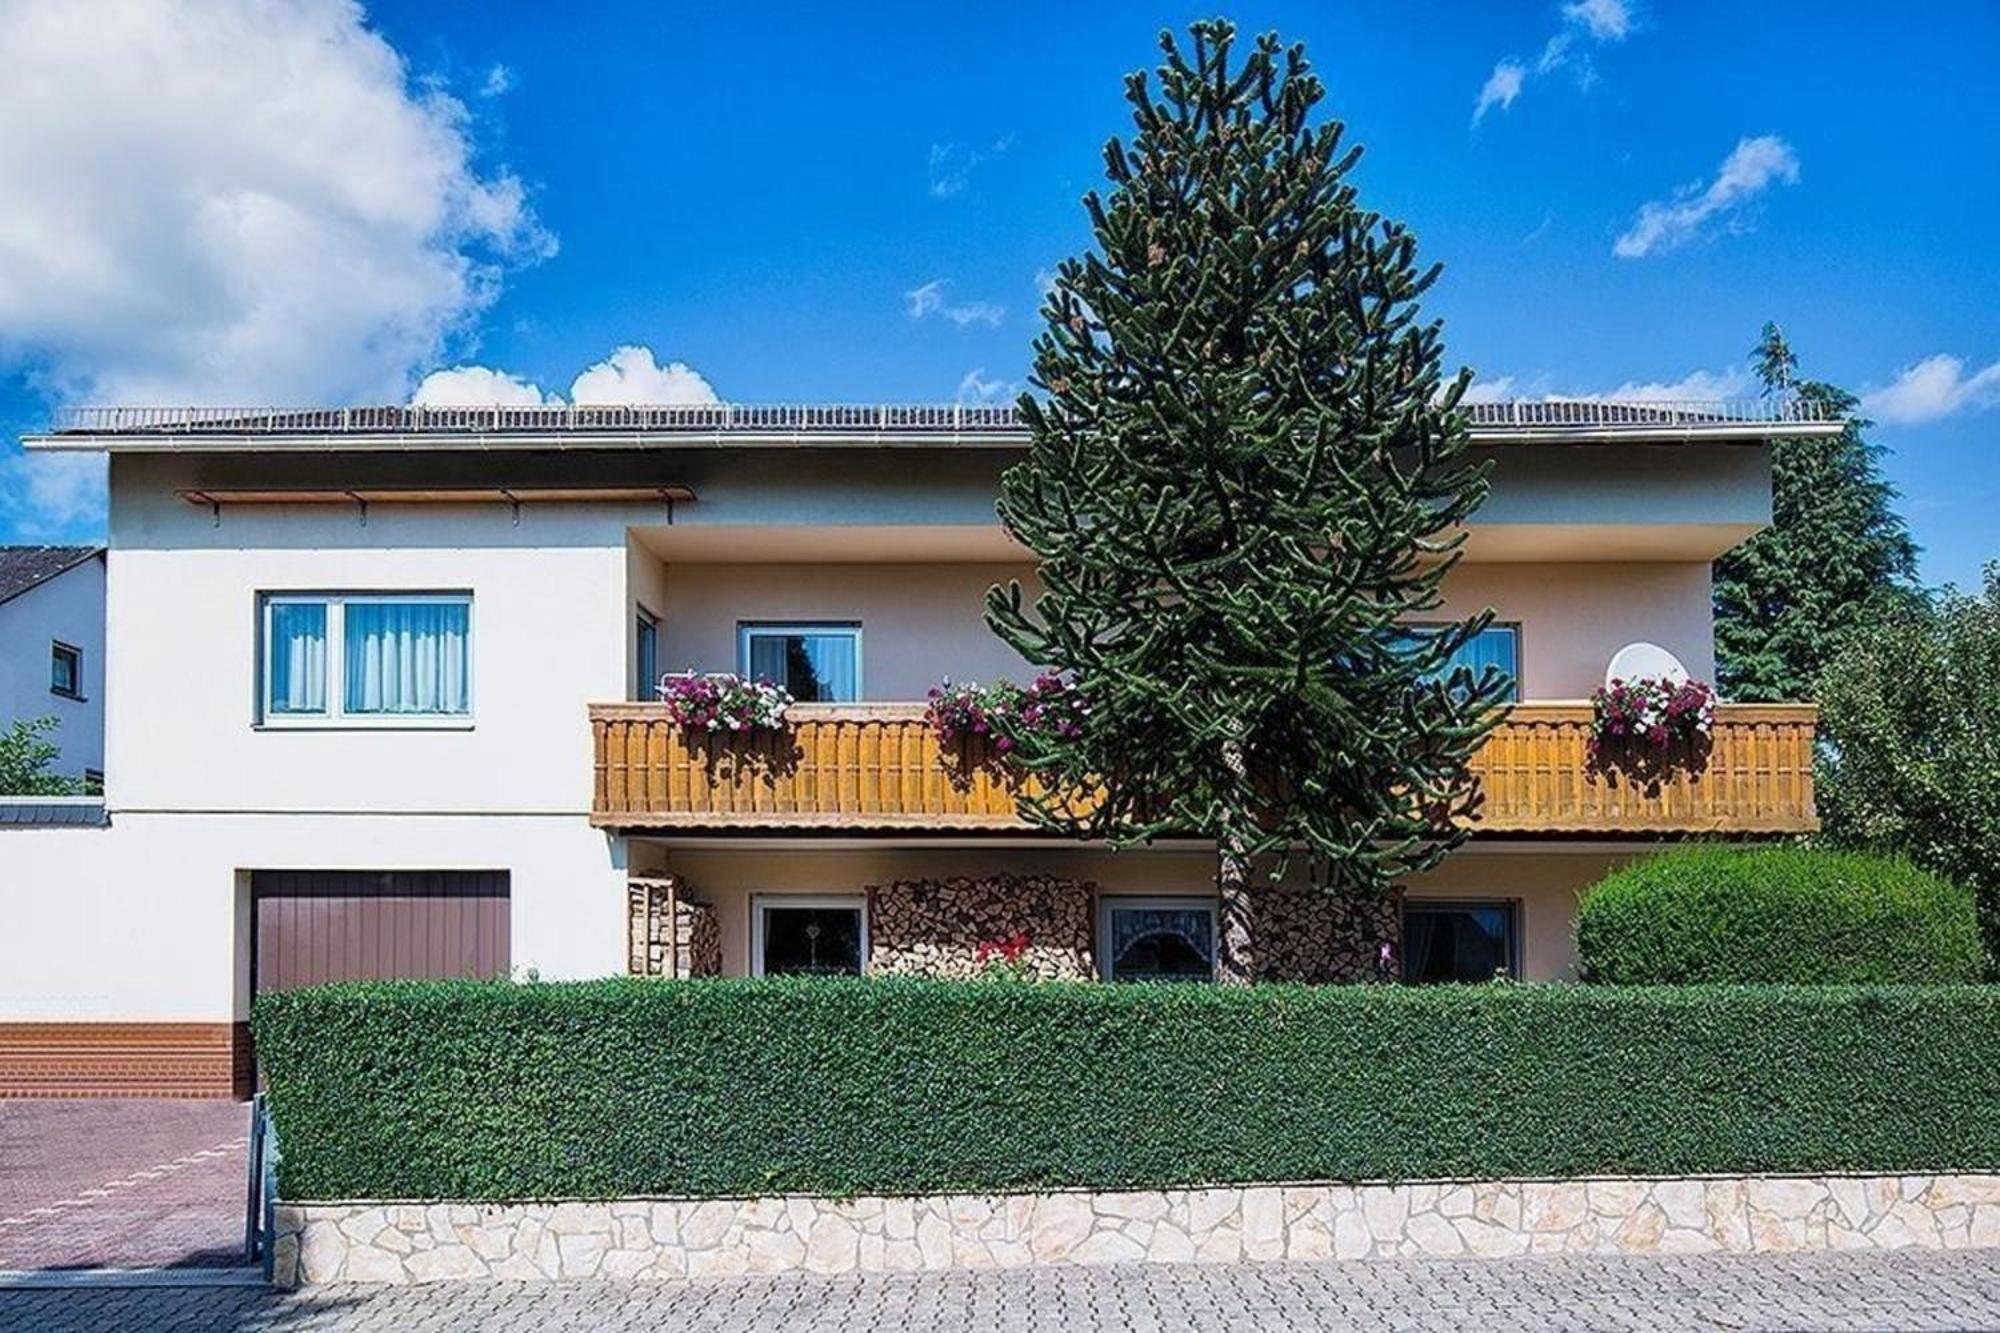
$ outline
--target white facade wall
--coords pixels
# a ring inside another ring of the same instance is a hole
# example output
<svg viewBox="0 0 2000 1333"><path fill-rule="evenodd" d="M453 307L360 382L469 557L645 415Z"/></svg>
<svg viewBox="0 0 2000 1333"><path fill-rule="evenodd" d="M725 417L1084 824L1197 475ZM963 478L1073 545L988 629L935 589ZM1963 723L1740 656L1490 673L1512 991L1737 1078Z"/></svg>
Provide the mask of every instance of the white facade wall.
<svg viewBox="0 0 2000 1333"><path fill-rule="evenodd" d="M585 703L626 697L628 673L627 527L654 511L547 505L514 518L506 505L377 510L364 527L352 507L229 511L221 520L115 465L108 616L120 647L109 667L108 829L0 829L0 1020L230 1020L248 1012L248 872L259 869L504 869L510 872L513 965L552 978L590 978L624 970L624 844L587 824L593 764ZM473 601L473 710L469 720L440 727L289 729L259 724L259 594L272 591L470 591Z"/></svg>
<svg viewBox="0 0 2000 1333"><path fill-rule="evenodd" d="M109 829L0 828L0 1021L226 1021L248 1017L250 869L507 869L510 873L513 965L550 979L591 978L625 970L623 845L575 816L428 816L139 813L114 813Z"/></svg>
<svg viewBox="0 0 2000 1333"><path fill-rule="evenodd" d="M51 769L62 776L79 777L86 770L101 771L105 768L106 566L102 556L91 558L0 605L0 728L21 720L54 716L60 728L48 737L61 750ZM56 640L82 650L82 697L74 700L51 690L51 649Z"/></svg>

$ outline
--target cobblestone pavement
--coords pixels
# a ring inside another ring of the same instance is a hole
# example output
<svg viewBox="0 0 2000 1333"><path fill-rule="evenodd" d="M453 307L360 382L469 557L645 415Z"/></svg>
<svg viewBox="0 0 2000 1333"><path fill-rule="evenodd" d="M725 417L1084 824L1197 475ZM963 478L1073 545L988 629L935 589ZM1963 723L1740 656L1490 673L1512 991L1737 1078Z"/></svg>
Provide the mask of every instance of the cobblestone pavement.
<svg viewBox="0 0 2000 1333"><path fill-rule="evenodd" d="M247 1164L248 1106L227 1101L107 1100L0 1101L0 1270L39 1270L88 1267L209 1266L241 1264Z"/></svg>
<svg viewBox="0 0 2000 1333"><path fill-rule="evenodd" d="M452 1284L410 1288L329 1287L285 1295L264 1288L0 1290L0 1333L158 1329L288 1333L482 1330L551 1333L586 1330L670 1329L701 1333L780 1329L832 1333L863 1329L1016 1333L1089 1329L1136 1333L1202 1330L1475 1329L1488 1333L1516 1330L1750 1330L1795 1333L1841 1330L2000 1330L2000 1250L1627 1258L1537 1257L1485 1262L1400 1260L1308 1264L1057 1269L836 1278L792 1276L663 1283Z"/></svg>

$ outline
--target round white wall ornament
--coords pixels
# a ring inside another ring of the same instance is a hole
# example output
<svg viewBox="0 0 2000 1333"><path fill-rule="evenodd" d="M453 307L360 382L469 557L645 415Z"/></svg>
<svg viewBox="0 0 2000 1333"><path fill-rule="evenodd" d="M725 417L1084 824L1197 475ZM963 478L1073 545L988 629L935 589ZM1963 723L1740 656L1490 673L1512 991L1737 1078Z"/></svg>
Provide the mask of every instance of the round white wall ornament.
<svg viewBox="0 0 2000 1333"><path fill-rule="evenodd" d="M1614 680L1629 682L1643 678L1665 679L1678 684L1689 680L1689 674L1679 659L1667 650L1655 644L1643 641L1628 644L1613 655L1605 672L1605 682L1607 686Z"/></svg>

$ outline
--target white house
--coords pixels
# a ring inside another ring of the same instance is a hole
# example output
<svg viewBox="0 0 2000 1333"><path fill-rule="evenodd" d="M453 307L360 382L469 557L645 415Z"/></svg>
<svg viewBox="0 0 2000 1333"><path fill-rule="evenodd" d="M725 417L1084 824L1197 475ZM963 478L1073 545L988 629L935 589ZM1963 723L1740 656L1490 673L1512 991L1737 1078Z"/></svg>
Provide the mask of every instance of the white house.
<svg viewBox="0 0 2000 1333"><path fill-rule="evenodd" d="M95 546L0 546L0 728L22 720L54 718L58 726L47 738L60 748L51 770L65 777L101 780L104 767L105 600L105 550Z"/></svg>
<svg viewBox="0 0 2000 1333"><path fill-rule="evenodd" d="M1213 851L1190 841L1122 855L1030 834L1003 780L955 766L924 724L921 699L936 681L1026 672L981 621L983 590L1034 570L994 517L995 483L1025 439L1007 408L720 407L72 411L28 447L110 454L109 658L85 641L85 695L109 699L104 828L0 828L0 1091L229 1094L249 1072L242 1025L255 990L339 977L532 970L549 979L622 973L967 972L991 937L1026 937L1037 969L1064 976L1200 975L1213 964ZM1813 828L1810 707L1723 706L1711 749L1647 784L1590 762L1588 696L1621 646L1645 640L1712 676L1709 563L1770 520L1769 440L1840 430L1790 405L1535 403L1472 406L1473 440L1494 461L1493 488L1448 589L1448 615L1494 608L1497 627L1475 650L1513 675L1519 702L1480 754L1487 806L1462 852L1361 916L1309 894L1275 890L1265 915L1274 975L1327 980L1372 967L1388 942L1413 978L1566 975L1576 893L1621 861L1686 834L1762 837ZM661 671L781 673L801 698L782 731L731 746L685 732L651 696Z"/></svg>

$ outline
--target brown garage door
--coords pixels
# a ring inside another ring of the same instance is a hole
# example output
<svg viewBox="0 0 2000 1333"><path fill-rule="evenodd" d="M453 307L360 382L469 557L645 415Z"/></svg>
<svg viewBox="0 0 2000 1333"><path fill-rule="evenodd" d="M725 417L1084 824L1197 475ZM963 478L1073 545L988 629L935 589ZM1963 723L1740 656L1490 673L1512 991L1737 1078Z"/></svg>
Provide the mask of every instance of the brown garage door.
<svg viewBox="0 0 2000 1333"><path fill-rule="evenodd" d="M252 876L256 928L253 949L254 989L263 992L340 980L471 977L504 975L510 967L509 875L507 871L257 871Z"/></svg>

